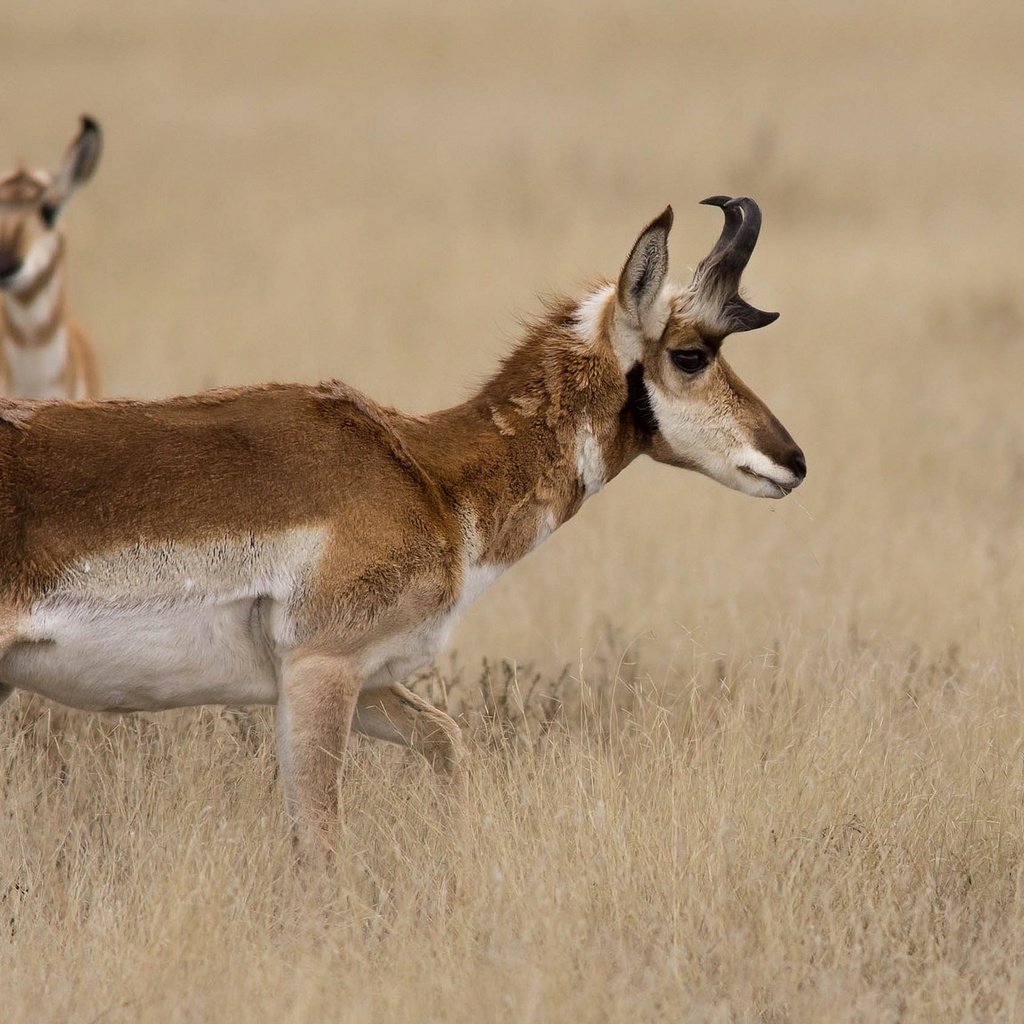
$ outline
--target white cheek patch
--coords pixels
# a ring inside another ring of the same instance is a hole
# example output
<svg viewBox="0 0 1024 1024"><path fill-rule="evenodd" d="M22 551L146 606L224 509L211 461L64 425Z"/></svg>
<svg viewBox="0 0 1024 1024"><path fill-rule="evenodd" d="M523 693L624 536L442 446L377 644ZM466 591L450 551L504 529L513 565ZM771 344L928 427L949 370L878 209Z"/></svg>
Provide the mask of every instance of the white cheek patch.
<svg viewBox="0 0 1024 1024"><path fill-rule="evenodd" d="M646 385L652 410L658 422L660 433L678 460L727 486L740 490L748 491L748 482L753 480L739 470L738 454L750 448L737 437L739 424L712 415L708 407L669 396L648 381Z"/></svg>
<svg viewBox="0 0 1024 1024"><path fill-rule="evenodd" d="M657 417L661 434L679 461L701 472L724 485L752 496L763 497L780 497L799 482L798 477L754 447L744 438L742 427L733 418L723 415L714 416L708 410L701 416L695 403L688 403L665 394L649 382L647 388L652 409Z"/></svg>
<svg viewBox="0 0 1024 1024"><path fill-rule="evenodd" d="M662 435L675 455L681 460L709 470L715 462L723 458L736 444L731 436L722 436L724 432L712 419L706 407L668 395L648 379L645 383L651 407Z"/></svg>

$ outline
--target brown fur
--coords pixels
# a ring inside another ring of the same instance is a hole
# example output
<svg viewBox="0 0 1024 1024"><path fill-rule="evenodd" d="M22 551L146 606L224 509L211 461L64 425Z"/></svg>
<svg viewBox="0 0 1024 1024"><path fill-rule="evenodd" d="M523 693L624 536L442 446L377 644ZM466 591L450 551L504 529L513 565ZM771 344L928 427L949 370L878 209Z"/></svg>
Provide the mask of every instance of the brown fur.
<svg viewBox="0 0 1024 1024"><path fill-rule="evenodd" d="M288 599L296 635L278 665L277 695L286 792L294 818L317 829L333 819L337 807L336 770L350 728L416 749L440 771L458 779L462 749L457 725L396 682L412 660L443 642L445 625L474 587L522 557L579 509L585 497L643 452L675 464L686 464L663 439L638 428L624 366L640 359L657 394L677 395L699 427L748 444L758 429L771 439L782 427L725 364L681 291L662 309L667 216L654 222L633 251L657 270L628 263L617 293L630 296L628 309L609 287L590 296L589 304L557 299L478 393L457 407L421 417L386 408L338 381L315 386L271 384L155 401L0 401L0 621L11 624L0 645L18 646L18 619L29 620L38 602L68 593L105 557L138 549L171 555L176 546L247 551L268 537L311 527L323 541L315 563ZM89 578L91 599L135 607L137 562L129 558ZM668 370L672 347L707 344L711 362L704 373L690 379ZM261 595L243 578L240 593L256 594L250 615L258 615Z"/></svg>
<svg viewBox="0 0 1024 1024"><path fill-rule="evenodd" d="M431 507L434 487L403 449L398 427L405 419L334 383L324 386L276 385L212 392L193 397L151 402L121 400L81 403L0 401L0 511L0 573L0 584L10 601L44 592L76 559L138 541L198 541L229 535L270 532L326 521L337 521L365 539L370 505L391 509L398 520L392 529L387 517L374 532L381 551L370 558L341 535L335 541L335 558L348 561L347 585L358 586L362 579L387 602L387 573L378 572L381 560L396 568L391 575L402 576L459 539L456 527L442 523L437 509ZM373 600L364 613L372 618Z"/></svg>
<svg viewBox="0 0 1024 1024"><path fill-rule="evenodd" d="M619 453L619 469L634 453L618 419L626 391L611 352L589 352L572 333L569 303L561 303L538 325L478 396L455 408L420 418L383 407L337 381L318 386L266 385L150 402L115 400L92 403L0 401L0 596L21 605L47 590L74 561L133 542L199 541L243 533L259 534L323 522L337 523L318 597L363 628L392 604L397 592L422 573L441 581L430 589L437 608L450 601L458 586L463 531L458 513L465 508L475 517L486 563L513 563L530 549L542 518L551 513L559 524L576 511L582 498L571 455L572 441L582 418L591 417Z"/></svg>

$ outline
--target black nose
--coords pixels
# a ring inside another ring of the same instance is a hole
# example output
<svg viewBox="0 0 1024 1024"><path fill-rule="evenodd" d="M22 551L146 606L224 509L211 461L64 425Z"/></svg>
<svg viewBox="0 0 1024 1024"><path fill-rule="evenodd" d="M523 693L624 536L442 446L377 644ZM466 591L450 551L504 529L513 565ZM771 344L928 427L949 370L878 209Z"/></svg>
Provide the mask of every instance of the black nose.
<svg viewBox="0 0 1024 1024"><path fill-rule="evenodd" d="M803 452L798 448L794 448L785 463L786 467L801 480L806 477L807 470L806 461Z"/></svg>
<svg viewBox="0 0 1024 1024"><path fill-rule="evenodd" d="M21 261L14 254L2 251L0 251L0 283L13 276L21 269Z"/></svg>

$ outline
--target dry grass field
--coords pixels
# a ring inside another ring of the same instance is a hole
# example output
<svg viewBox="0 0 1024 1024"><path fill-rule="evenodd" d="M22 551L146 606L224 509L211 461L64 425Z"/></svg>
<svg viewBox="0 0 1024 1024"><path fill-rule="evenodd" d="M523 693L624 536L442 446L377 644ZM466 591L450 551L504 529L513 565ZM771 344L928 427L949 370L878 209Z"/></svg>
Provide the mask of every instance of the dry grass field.
<svg viewBox="0 0 1024 1024"><path fill-rule="evenodd" d="M783 313L777 326L727 342L729 360L788 426L808 455L808 482L784 502L755 501L687 473L638 463L489 593L457 630L454 656L417 685L463 715L472 747L469 797L452 818L426 768L395 750L360 742L343 770L346 822L326 872L296 867L276 784L271 715L210 709L154 716L29 721L15 698L0 713L0 1019L6 1022L405 1021L1007 1022L1024 1020L1024 321L1021 244L1024 203L1024 6L1010 2L705 4L517 3L56 3L7 7L1 39L0 162L53 162L85 109L107 129L104 162L69 214L71 302L97 343L108 393L158 395L225 383L340 377L391 403L419 411L459 401L510 345L541 294L616 273L640 227L672 201L674 275L684 280L718 234L720 217L696 201L717 192L756 196L766 223L745 281L752 301Z"/></svg>

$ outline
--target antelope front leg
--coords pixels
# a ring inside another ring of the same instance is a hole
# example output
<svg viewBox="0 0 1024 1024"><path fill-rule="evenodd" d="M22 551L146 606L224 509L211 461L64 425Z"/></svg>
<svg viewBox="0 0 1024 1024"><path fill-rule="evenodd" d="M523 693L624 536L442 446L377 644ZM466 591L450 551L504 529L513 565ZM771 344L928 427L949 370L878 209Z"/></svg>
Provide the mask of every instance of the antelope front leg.
<svg viewBox="0 0 1024 1024"><path fill-rule="evenodd" d="M454 782L461 782L464 774L464 747L459 726L452 718L400 684L395 683L388 686L364 690L359 693L352 725L354 731L372 737L405 746L418 752L428 761L436 772L447 776Z"/></svg>
<svg viewBox="0 0 1024 1024"><path fill-rule="evenodd" d="M343 659L317 654L303 655L300 651L285 663L277 706L278 753L288 813L299 832L316 834L326 842L338 816L338 772L350 729L359 687L359 683Z"/></svg>

